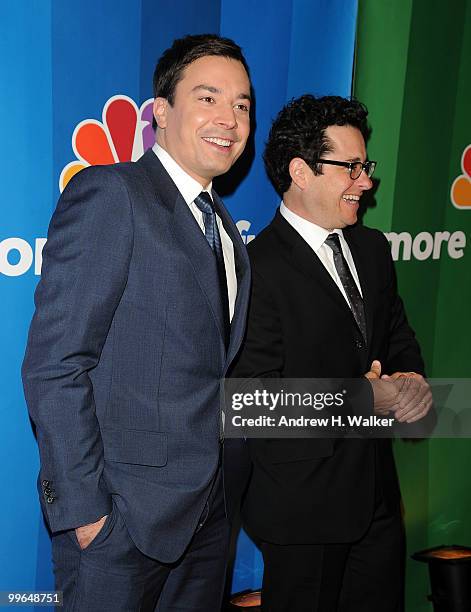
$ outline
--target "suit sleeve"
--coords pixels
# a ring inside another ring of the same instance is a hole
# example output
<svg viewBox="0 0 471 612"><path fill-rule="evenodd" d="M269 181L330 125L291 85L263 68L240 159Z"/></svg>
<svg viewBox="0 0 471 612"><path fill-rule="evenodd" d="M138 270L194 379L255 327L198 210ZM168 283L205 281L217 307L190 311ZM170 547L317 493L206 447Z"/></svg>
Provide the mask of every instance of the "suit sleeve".
<svg viewBox="0 0 471 612"><path fill-rule="evenodd" d="M389 272L389 285L388 290L390 294L390 321L388 351L386 360L382 373L391 374L397 371L414 371L423 375L425 374L425 368L419 345L415 337L415 334L408 322L403 302L398 293L397 284L397 279L393 261L390 253L390 249L386 239L384 237L387 253Z"/></svg>
<svg viewBox="0 0 471 612"><path fill-rule="evenodd" d="M397 279L394 265L391 255L389 245L385 238L389 268L389 274L390 282L389 289L391 297L391 309L388 353L383 373L391 374L395 372L404 372L413 371L425 376L425 365L421 353L420 347L415 337L415 333L408 323L404 305L397 289ZM409 424L405 423L397 425L397 433L409 438L414 437L421 438L430 436L437 422L437 416L433 406L427 415L417 422Z"/></svg>
<svg viewBox="0 0 471 612"><path fill-rule="evenodd" d="M252 285L250 301L248 312L248 321L246 334L242 349L237 358L231 373L233 378L274 377L280 377L283 366L283 353L281 323L274 298L271 294L266 282L257 270L252 269Z"/></svg>
<svg viewBox="0 0 471 612"><path fill-rule="evenodd" d="M40 482L43 508L52 531L66 530L96 521L111 510L111 498L102 477L103 465L103 445L96 413L90 371L97 365L118 304L126 284L133 243L132 215L129 197L121 178L113 167L96 167L82 171L70 182L60 199L50 224L47 241L43 254L42 276L35 294L36 309L31 326L22 374L26 398L31 419L34 423L40 452Z"/></svg>

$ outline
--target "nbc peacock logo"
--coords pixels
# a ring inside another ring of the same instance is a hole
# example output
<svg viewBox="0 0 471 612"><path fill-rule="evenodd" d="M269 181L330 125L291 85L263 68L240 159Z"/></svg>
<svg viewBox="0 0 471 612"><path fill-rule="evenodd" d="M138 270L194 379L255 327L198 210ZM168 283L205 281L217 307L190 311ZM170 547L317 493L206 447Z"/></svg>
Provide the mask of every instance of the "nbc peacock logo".
<svg viewBox="0 0 471 612"><path fill-rule="evenodd" d="M455 208L462 210L471 210L471 145L468 145L463 152L461 160L461 168L463 173L454 179L450 194L451 201Z"/></svg>
<svg viewBox="0 0 471 612"><path fill-rule="evenodd" d="M139 108L132 99L124 95L116 95L109 98L104 105L102 113L102 121L91 119L83 120L76 126L72 136L72 146L76 159L65 166L60 174L59 187L61 193L72 177L84 168L93 165L111 164L119 162L132 161L139 159L146 150L153 146L156 138L152 127L153 109L153 99L146 100Z"/></svg>

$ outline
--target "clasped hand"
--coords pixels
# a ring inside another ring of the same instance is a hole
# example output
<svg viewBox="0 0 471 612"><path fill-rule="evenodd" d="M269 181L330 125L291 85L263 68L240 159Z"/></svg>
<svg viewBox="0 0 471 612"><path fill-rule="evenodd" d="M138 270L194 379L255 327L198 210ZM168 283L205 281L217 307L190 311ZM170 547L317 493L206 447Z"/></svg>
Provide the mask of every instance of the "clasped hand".
<svg viewBox="0 0 471 612"><path fill-rule="evenodd" d="M429 385L422 375L412 372L396 372L391 375L381 375L381 363L376 360L372 363L370 371L365 374L372 386L374 397L374 412L380 415L386 415L393 411L395 419L399 422L412 423L421 419L428 413L432 405L432 393Z"/></svg>

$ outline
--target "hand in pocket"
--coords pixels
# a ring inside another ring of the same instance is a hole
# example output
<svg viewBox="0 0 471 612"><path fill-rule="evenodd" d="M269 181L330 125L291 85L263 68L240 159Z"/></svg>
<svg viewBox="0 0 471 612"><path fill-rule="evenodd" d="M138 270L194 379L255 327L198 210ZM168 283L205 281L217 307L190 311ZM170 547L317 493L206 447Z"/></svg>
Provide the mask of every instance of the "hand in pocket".
<svg viewBox="0 0 471 612"><path fill-rule="evenodd" d="M101 530L103 527L108 515L105 515L97 521L93 523L82 526L75 529L76 536L80 547L83 550L87 548L92 542Z"/></svg>

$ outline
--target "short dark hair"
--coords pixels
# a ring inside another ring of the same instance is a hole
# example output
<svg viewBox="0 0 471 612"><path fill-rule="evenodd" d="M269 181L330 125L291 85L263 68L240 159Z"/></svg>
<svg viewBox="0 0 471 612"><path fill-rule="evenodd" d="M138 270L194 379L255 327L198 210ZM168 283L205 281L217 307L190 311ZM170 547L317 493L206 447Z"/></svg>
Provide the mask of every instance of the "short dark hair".
<svg viewBox="0 0 471 612"><path fill-rule="evenodd" d="M175 90L178 83L182 78L184 69L198 59L208 56L221 56L241 62L250 80L250 75L248 66L241 49L233 40L214 34L201 34L197 35L188 35L182 38L174 40L172 46L165 51L157 62L153 77L153 88L154 98L161 97L167 99L171 106L174 102ZM155 118L153 124L155 130Z"/></svg>
<svg viewBox="0 0 471 612"><path fill-rule="evenodd" d="M315 174L322 174L322 168L315 161L331 150L331 144L325 133L326 128L333 125L343 126L348 125L359 129L366 141L369 134L367 120L368 110L362 103L354 99L349 99L338 96L326 96L317 98L307 94L292 100L282 108L272 125L263 157L268 175L278 193L282 196L289 188L291 184L291 177L289 173L289 165L292 159L298 157L304 160L312 169Z"/></svg>

